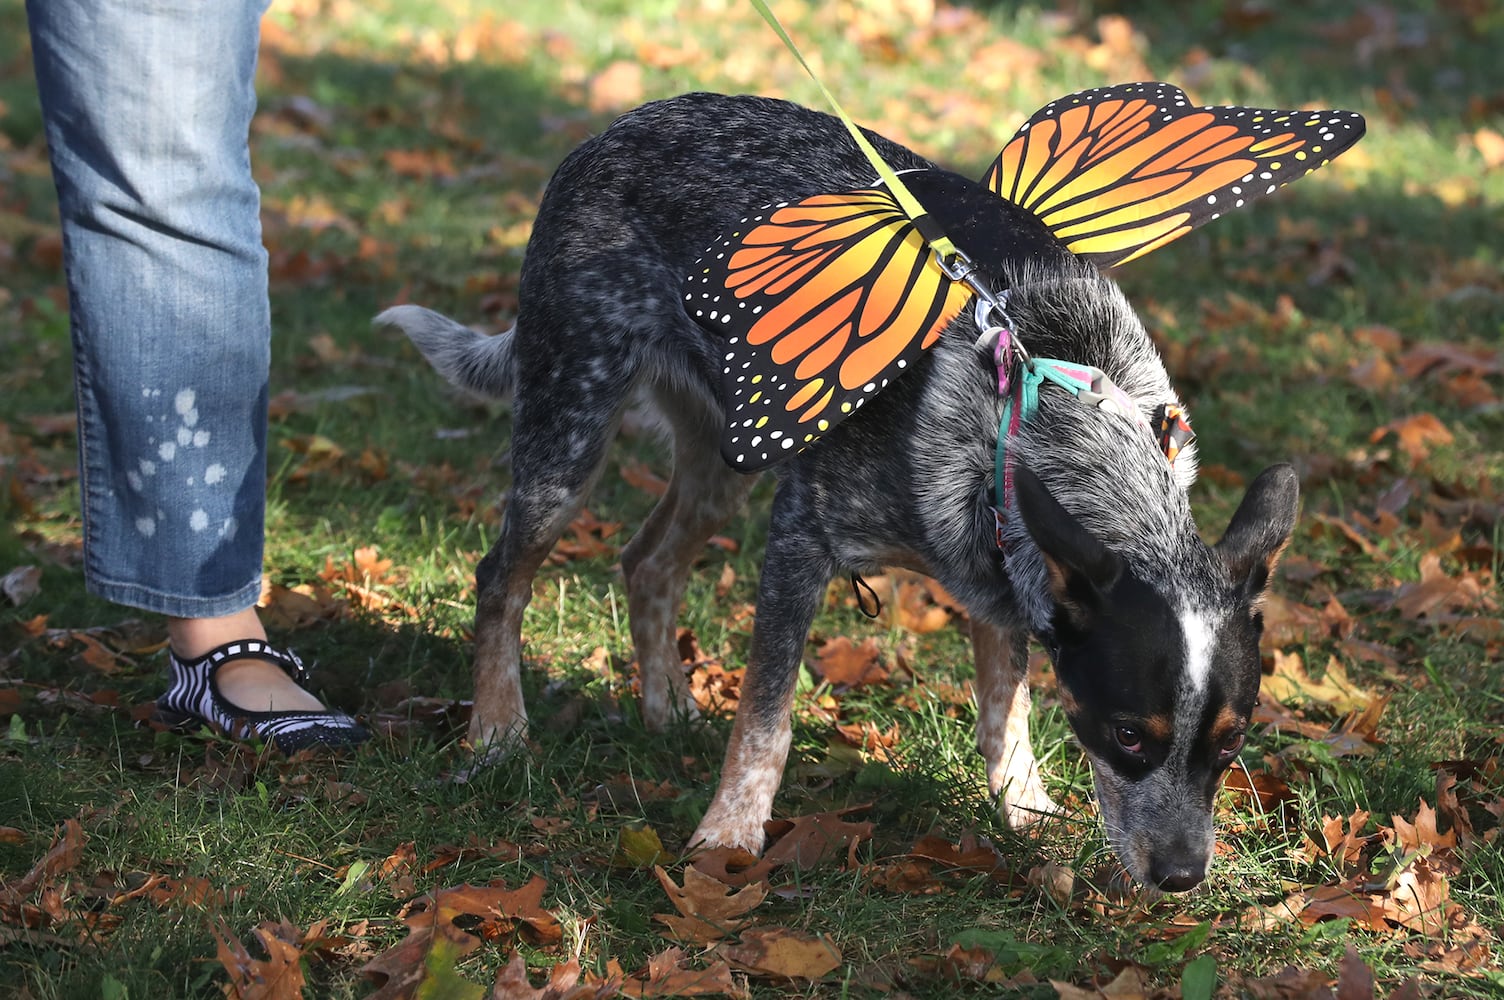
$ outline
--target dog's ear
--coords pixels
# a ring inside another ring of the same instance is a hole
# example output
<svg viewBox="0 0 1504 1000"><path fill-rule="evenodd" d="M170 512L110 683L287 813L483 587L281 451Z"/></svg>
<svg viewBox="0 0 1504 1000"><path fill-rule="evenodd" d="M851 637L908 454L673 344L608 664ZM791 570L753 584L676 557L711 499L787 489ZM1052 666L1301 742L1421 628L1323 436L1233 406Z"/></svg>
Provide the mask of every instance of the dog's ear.
<svg viewBox="0 0 1504 1000"><path fill-rule="evenodd" d="M1225 533L1214 549L1234 585L1240 587L1251 602L1257 605L1289 540L1298 513L1299 479L1292 465L1281 464L1267 468L1251 484L1233 516Z"/></svg>
<svg viewBox="0 0 1504 1000"><path fill-rule="evenodd" d="M1122 574L1122 562L1050 494L1039 478L1026 467L1019 465L1014 468L1013 483L1018 510L1029 533L1043 555L1052 596L1072 627L1082 631L1087 630L1105 602L1107 594Z"/></svg>

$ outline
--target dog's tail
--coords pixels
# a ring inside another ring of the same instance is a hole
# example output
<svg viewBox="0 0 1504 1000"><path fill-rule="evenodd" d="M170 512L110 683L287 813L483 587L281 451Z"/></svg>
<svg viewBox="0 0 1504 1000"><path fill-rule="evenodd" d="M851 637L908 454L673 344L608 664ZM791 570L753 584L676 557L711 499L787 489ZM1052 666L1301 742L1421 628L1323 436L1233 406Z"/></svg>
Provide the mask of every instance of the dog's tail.
<svg viewBox="0 0 1504 1000"><path fill-rule="evenodd" d="M513 384L513 338L515 327L494 336L487 336L434 311L414 305L399 305L386 310L373 319L374 325L398 328L404 332L439 374L455 386L488 396L501 397L510 392Z"/></svg>

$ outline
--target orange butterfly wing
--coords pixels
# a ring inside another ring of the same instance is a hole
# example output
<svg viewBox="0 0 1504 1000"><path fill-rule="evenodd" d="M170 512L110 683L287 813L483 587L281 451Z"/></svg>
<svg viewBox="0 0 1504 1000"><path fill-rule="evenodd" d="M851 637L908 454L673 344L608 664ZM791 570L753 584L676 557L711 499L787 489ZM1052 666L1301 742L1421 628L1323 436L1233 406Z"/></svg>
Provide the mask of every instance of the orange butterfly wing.
<svg viewBox="0 0 1504 1000"><path fill-rule="evenodd" d="M1108 268L1142 255L1321 166L1362 138L1366 124L1359 114L1342 111L1287 111L1232 107L1194 107L1180 89L1164 83L1138 83L1088 90L1053 101L1030 118L995 160L983 181L991 191L1035 213L1072 252Z"/></svg>
<svg viewBox="0 0 1504 1000"><path fill-rule="evenodd" d="M942 274L912 223L887 191L872 189L818 196L767 208L742 221L734 232L706 251L685 283L685 308L699 323L727 338L721 360L726 425L721 444L725 460L741 472L762 469L800 450L848 416L912 364L965 305L971 293Z"/></svg>

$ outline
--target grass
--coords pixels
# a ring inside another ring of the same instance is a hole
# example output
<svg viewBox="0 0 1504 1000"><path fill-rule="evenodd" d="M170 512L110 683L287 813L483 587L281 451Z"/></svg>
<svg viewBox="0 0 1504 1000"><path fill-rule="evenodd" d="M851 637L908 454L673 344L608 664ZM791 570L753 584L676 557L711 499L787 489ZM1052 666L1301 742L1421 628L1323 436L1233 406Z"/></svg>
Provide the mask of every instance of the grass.
<svg viewBox="0 0 1504 1000"><path fill-rule="evenodd" d="M161 622L91 599L82 589L72 435L43 418L71 412L66 316L51 227L55 217L18 2L0 0L0 348L0 567L42 565L42 591L21 607L0 606L0 696L12 691L0 772L0 880L27 873L65 820L78 816L89 841L59 887L71 918L49 937L0 919L0 990L34 998L217 995L227 978L215 958L214 919L244 940L265 919L325 926L345 940L307 963L310 996L363 996L359 965L402 937L402 901L440 886L546 878L546 904L565 925L564 952L520 944L536 973L576 949L588 969L639 969L668 943L651 916L670 908L650 872L612 864L622 829L644 820L677 852L710 798L730 721L716 718L656 738L643 731L632 700L624 592L610 555L546 569L525 622L534 731L529 754L458 784L453 700L467 697L472 567L495 536L508 413L451 395L402 339L369 330L368 317L400 297L496 326L510 317L526 229L549 171L574 145L631 103L688 89L754 90L816 102L799 69L740 4L295 0L270 14L254 148L273 260L274 392L295 392L273 423L267 576L278 585L309 587L371 545L393 566L375 589L386 603L285 630L338 704L413 720L357 755L329 762L264 760L215 738L154 733L131 723L162 683ZM1227 992L1292 965L1335 974L1349 942L1387 988L1412 975L1443 996L1504 995L1504 975L1492 960L1462 976L1439 958L1465 935L1360 931L1350 919L1239 927L1239 913L1344 874L1300 849L1326 817L1369 811L1368 834L1434 800L1438 761L1498 762L1504 711L1498 608L1504 415L1497 401L1504 295L1499 244L1504 168L1486 166L1475 132L1504 130L1503 18L1485 5L1417 4L1368 29L1344 3L1317 1L1294 8L1188 2L1131 14L1125 42L1107 4L1072 17L1029 4L976 4L982 23L962 31L912 32L883 4L782 5L787 22L856 117L976 175L1031 109L1072 88L1142 76L1189 82L1204 101L1351 107L1369 116L1371 133L1350 159L1131 266L1119 278L1158 338L1193 409L1208 470L1195 494L1199 519L1214 534L1261 465L1289 457L1303 472L1306 516L1279 591L1295 606L1319 610L1335 597L1352 619L1293 633L1279 646L1317 668L1333 654L1364 693L1391 696L1372 741L1350 756L1276 726L1255 733L1244 762L1287 781L1292 801L1271 817L1230 796L1222 809L1223 851L1209 886L1126 919L1030 886L955 875L926 895L883 890L873 879L924 833L987 835L1019 876L1051 862L1088 875L1111 856L1089 821L1012 834L990 808L971 740L972 708L943 694L971 674L963 630L916 634L868 622L835 590L815 637L877 637L887 659L916 665L887 686L834 694L806 675L779 815L794 816L866 803L876 831L857 871L831 865L785 877L758 922L834 936L844 962L822 983L753 981L755 995L992 996L1002 987L942 968L953 943L981 948L1000 976L1085 982L1137 961L1155 988L1176 990L1188 959L1211 953ZM710 657L732 668L744 660L771 483L763 483L694 579L682 618ZM1045 682L1034 728L1055 797L1088 812L1090 778ZM1476 623L1408 617L1385 602L1438 548L1446 578L1480 585L1474 604L1447 612ZM1461 854L1449 897L1494 934L1504 922L1504 866L1496 844ZM658 445L640 434L625 438L589 507L603 520L635 525L653 502L619 473L634 461L667 471ZM1477 371L1365 376L1420 344L1479 352ZM376 868L410 842L420 867L473 840L494 849L400 879L350 879L351 864ZM222 894L206 911L176 896L111 902L152 875L205 880ZM841 745L829 711L901 732L887 763ZM1453 437L1413 457L1377 427L1432 413ZM486 983L519 940L503 935L458 964L467 980ZM110 674L89 666L75 632L103 626L118 657ZM1482 833L1504 787L1485 767L1471 812ZM1217 923L1206 943L1178 952L1165 938L1205 920ZM673 797L601 796L629 777L637 790L665 782ZM1295 699L1307 722L1337 723L1339 710ZM1368 527L1361 548L1320 516Z"/></svg>

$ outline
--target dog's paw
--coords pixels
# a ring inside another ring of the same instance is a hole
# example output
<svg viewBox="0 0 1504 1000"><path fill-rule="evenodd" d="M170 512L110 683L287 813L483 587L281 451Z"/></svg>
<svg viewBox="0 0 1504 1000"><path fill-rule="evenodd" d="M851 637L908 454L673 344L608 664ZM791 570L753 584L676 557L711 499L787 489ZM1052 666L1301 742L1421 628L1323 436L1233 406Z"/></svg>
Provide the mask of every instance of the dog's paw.
<svg viewBox="0 0 1504 1000"><path fill-rule="evenodd" d="M733 848L747 851L755 855L760 855L765 845L765 832L761 821L748 822L746 817L717 817L714 805L700 824L689 842L696 848Z"/></svg>
<svg viewBox="0 0 1504 1000"><path fill-rule="evenodd" d="M489 724L478 716L472 716L467 738L468 745L476 755L478 765L485 766L499 762L517 751L526 748L527 721L525 716L520 719L513 716L508 724Z"/></svg>
<svg viewBox="0 0 1504 1000"><path fill-rule="evenodd" d="M675 722L698 720L702 716L692 696L686 692L685 698L681 701L666 700L655 702L644 699L642 703L643 721L645 726L650 732L659 733L669 730Z"/></svg>
<svg viewBox="0 0 1504 1000"><path fill-rule="evenodd" d="M1030 779L1020 783L1006 785L999 797L999 810L1010 829L1019 830L1047 819L1061 815L1061 809L1045 791L1036 774L1031 774Z"/></svg>

